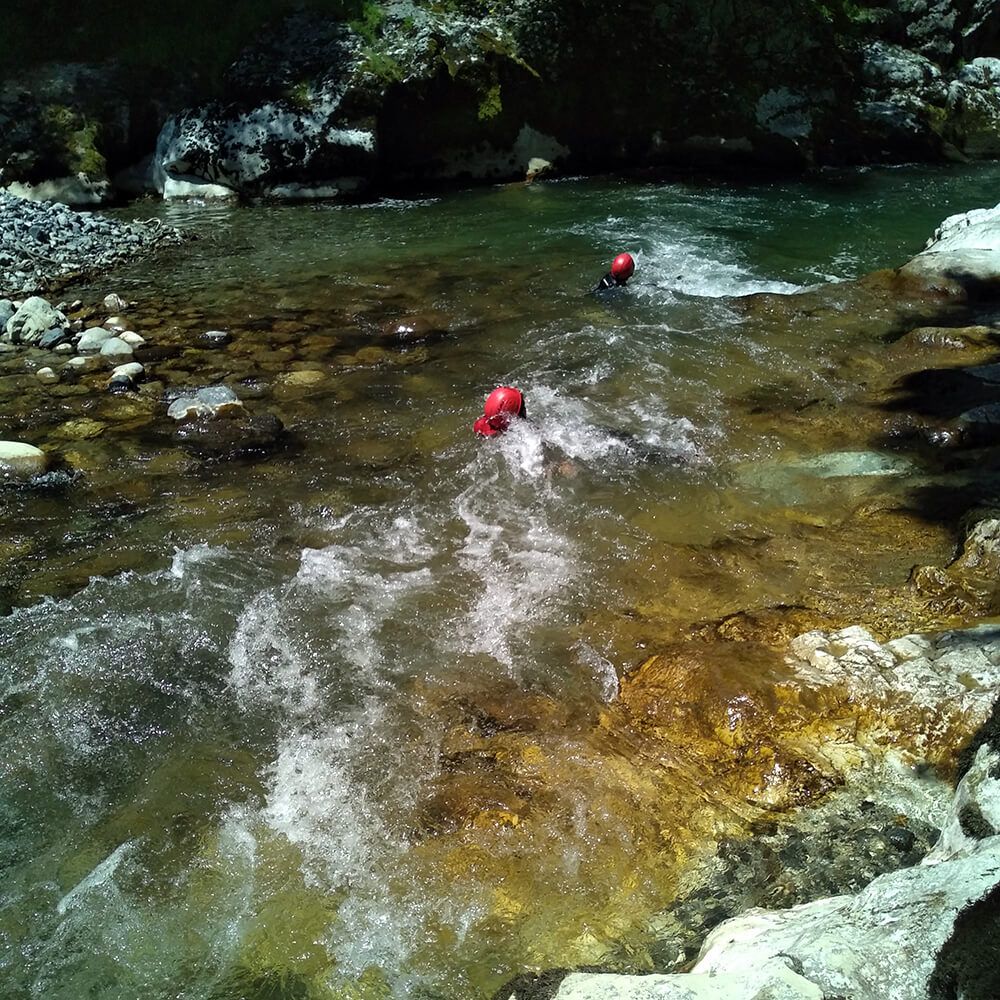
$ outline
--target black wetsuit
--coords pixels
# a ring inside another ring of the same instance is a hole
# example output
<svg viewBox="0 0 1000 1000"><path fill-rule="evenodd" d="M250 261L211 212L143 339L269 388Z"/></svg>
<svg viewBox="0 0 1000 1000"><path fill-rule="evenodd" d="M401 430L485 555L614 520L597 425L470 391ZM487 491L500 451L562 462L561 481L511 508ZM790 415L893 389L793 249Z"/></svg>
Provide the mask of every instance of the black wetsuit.
<svg viewBox="0 0 1000 1000"><path fill-rule="evenodd" d="M592 290L592 294L599 294L617 288L625 287L626 281L619 282L611 272L608 272Z"/></svg>

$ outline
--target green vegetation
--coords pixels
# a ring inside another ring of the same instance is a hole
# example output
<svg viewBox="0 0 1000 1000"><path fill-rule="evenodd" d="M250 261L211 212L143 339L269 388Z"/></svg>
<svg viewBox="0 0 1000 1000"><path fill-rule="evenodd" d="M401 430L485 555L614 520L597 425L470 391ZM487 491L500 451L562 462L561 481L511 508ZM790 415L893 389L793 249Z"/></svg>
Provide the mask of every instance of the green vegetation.
<svg viewBox="0 0 1000 1000"><path fill-rule="evenodd" d="M478 116L479 120L488 120L494 118L500 114L502 110L502 106L500 90L500 84L497 83L487 89L480 103L478 110Z"/></svg>

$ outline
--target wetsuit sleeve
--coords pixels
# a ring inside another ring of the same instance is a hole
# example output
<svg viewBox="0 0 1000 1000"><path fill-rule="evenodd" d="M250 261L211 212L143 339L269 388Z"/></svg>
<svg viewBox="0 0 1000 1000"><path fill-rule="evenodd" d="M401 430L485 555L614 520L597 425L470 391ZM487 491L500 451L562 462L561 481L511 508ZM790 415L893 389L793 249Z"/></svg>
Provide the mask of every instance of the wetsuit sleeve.
<svg viewBox="0 0 1000 1000"><path fill-rule="evenodd" d="M599 282L592 291L596 293L608 290L617 286L617 284L612 274L609 271Z"/></svg>

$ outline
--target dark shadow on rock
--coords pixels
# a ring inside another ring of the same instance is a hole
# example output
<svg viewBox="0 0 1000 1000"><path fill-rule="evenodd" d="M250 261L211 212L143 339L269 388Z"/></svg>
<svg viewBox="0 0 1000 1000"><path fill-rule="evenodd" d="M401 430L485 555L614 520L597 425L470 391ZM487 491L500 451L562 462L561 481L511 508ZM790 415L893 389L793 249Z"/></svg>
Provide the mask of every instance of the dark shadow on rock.
<svg viewBox="0 0 1000 1000"><path fill-rule="evenodd" d="M606 970L589 966L576 969L561 968L544 971L538 974L522 973L512 978L493 994L492 1000L509 1000L512 996L516 1000L552 1000L556 997L565 978L574 973L598 973Z"/></svg>
<svg viewBox="0 0 1000 1000"><path fill-rule="evenodd" d="M952 934L937 954L934 970L928 984L928 1000L996 1000L1000 995L1000 964L997 944L1000 939L1000 885L969 906L957 917Z"/></svg>
<svg viewBox="0 0 1000 1000"><path fill-rule="evenodd" d="M890 412L908 412L935 418L953 418L975 407L1000 401L1000 385L983 379L964 368L931 368L906 375L896 383L894 395L881 407Z"/></svg>

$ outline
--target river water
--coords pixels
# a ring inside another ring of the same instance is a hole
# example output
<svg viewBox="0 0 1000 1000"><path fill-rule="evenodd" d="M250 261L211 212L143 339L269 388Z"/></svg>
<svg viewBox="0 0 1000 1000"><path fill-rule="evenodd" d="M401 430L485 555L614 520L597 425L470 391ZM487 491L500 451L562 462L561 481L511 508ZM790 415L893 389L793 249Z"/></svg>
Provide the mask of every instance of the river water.
<svg viewBox="0 0 1000 1000"><path fill-rule="evenodd" d="M292 433L292 446L262 461L206 463L181 457L160 424L116 427L101 403L87 412L108 427L71 447L87 473L51 492L7 494L3 528L33 554L2 626L0 975L10 998L223 998L486 997L521 970L594 962L628 967L641 919L668 904L685 853L733 812L710 768L686 774L636 746L614 715L621 677L687 627L750 608L800 604L827 607L903 580L910 565L947 556L949 533L929 528L912 540L854 541L852 514L864 505L902 503L920 474L910 457L880 448L862 385L886 350L884 324L745 317L729 298L761 291L788 294L903 262L949 213L995 203L1000 167L858 170L757 186L576 180L347 207L157 207L154 214L200 237L174 256L74 290L88 300L113 289L138 302L129 318L149 342L193 342L204 329L229 329L234 340L225 350L188 350L149 366L168 392L228 380L255 410L277 412ZM530 419L499 440L477 442L470 430L488 390L504 382L524 389ZM627 292L601 302L585 293L622 249L635 253L638 271ZM697 797L699 807L682 822L672 802ZM434 335L400 343L400 323ZM38 422L58 442L63 413Z"/></svg>

